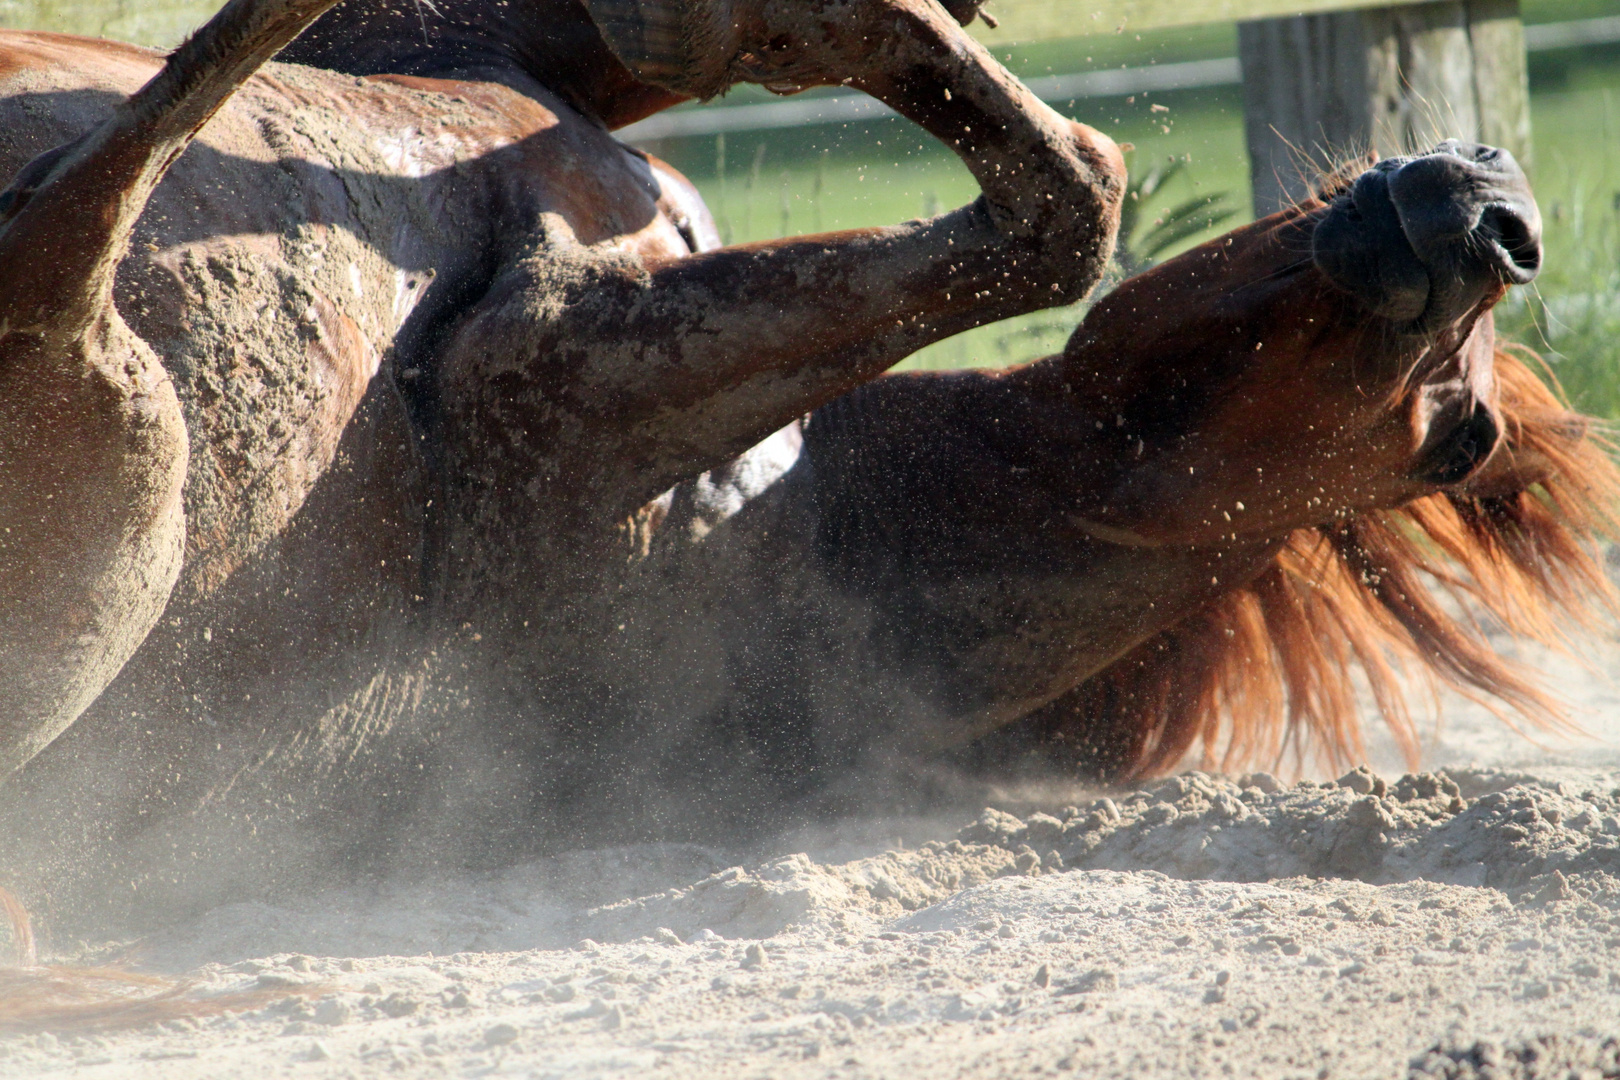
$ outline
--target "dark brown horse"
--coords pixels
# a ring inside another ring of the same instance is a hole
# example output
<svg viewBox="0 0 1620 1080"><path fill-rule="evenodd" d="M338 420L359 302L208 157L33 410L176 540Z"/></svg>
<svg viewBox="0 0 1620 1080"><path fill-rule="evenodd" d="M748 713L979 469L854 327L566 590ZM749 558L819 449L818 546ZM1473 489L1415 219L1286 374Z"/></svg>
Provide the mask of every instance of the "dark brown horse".
<svg viewBox="0 0 1620 1080"><path fill-rule="evenodd" d="M1362 664L1398 722L1392 655L1532 709L1536 695L1423 591L1426 566L1532 632L1602 586L1581 545L1605 525L1612 473L1585 425L1494 344L1489 308L1539 261L1539 221L1521 172L1503 153L1456 145L1377 166L1313 203L1260 222L1127 283L1095 308L1064 354L1008 373L871 378L920 345L967 327L1084 295L1111 246L1122 176L1113 144L1036 102L931 0L732 4L603 3L439 4L428 35L380 2L350 0L317 24L293 56L247 83L153 191L113 294L165 397L169 455L115 439L104 466L60 463L62 441L14 440L5 521L40 521L5 588L10 779L0 791L6 877L58 905L57 924L147 908L157 918L241 889L412 852L483 861L600 835L701 834L763 820L942 755L994 761L1029 754L1116 778L1172 767L1198 739L1234 762L1317 732L1346 753L1356 741L1348 668ZM717 251L707 211L677 174L613 141L607 128L743 78L781 87L848 81L893 104L960 152L986 193L972 205L929 221ZM160 62L121 45L11 34L0 51L10 168L93 127ZM148 489L156 494L110 526L77 511ZM59 533L110 550L93 574L48 538ZM56 175L36 164L15 187L14 205L50 195ZM52 634L25 632L18 611L37 612Z"/></svg>

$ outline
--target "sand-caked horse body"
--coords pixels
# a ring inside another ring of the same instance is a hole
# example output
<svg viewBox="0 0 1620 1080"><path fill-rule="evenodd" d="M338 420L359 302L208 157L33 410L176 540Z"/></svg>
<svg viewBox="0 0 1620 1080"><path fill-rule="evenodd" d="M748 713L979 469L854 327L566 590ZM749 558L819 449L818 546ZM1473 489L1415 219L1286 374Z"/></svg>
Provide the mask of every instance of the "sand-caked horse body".
<svg viewBox="0 0 1620 1080"><path fill-rule="evenodd" d="M1489 308L1539 260L1538 218L1522 174L1503 153L1458 145L1379 165L1314 202L1240 231L1128 283L1093 311L1064 354L1009 373L872 378L917 347L967 327L1083 296L1097 282L1113 239L1123 172L1112 142L1040 105L960 28L975 7L919 0L441 3L401 12L382 0L347 0L238 91L150 194L112 293L140 355L163 442L114 441L98 469L25 432L47 406L8 402L5 604L0 871L64 924L164 916L256 884L413 853L476 862L607 835L698 835L769 818L787 794L810 806L850 775L892 777L917 757L1041 755L1104 777L1168 768L1199 738L1242 754L1315 729L1352 745L1346 668L1359 661L1398 715L1386 667L1402 651L1461 683L1527 705L1535 695L1424 594L1418 567L1456 576L1520 629L1602 583L1579 544L1601 526L1609 467L1583 424L1494 343ZM973 205L924 222L724 249L692 188L668 168L614 142L610 128L744 79L780 89L845 81L879 97L957 150L985 192ZM159 57L120 46L36 34L0 37L5 168L83 135L160 67ZM13 184L21 215L55 188L48 157ZM60 536L105 554L93 575ZM117 503L123 518L90 518L80 507Z"/></svg>
<svg viewBox="0 0 1620 1080"><path fill-rule="evenodd" d="M119 881L117 903L234 876L225 854L284 866L297 841L269 843L269 814L322 822L299 838L329 849L423 810L472 855L534 838L531 810L556 794L538 735L564 717L588 724L599 673L586 662L625 564L624 521L674 483L720 464L931 341L983 322L1081 297L1098 281L1112 245L1124 173L1113 143L1043 106L961 28L977 6L920 0L841 0L825 4L535 0L407 5L358 0L333 10L290 58L245 82L183 154L146 139L142 169L103 182L129 249L94 217L46 222L58 237L81 229L100 259L79 275L104 291L84 298L70 264L25 297L59 320L126 323L137 361L107 407L58 361L8 361L7 379L39 391L7 398L0 669L0 812L8 879L57 899ZM610 128L744 79L783 88L845 82L878 96L956 149L985 191L973 205L925 222L723 250L695 191L670 169L614 141ZM86 137L150 78L189 79L195 58L49 34L0 36L0 170L28 168L14 185L8 274L25 277L55 249L19 237L60 182L52 149ZM39 380L59 368L72 393ZM243 53L237 77L265 57Z"/></svg>

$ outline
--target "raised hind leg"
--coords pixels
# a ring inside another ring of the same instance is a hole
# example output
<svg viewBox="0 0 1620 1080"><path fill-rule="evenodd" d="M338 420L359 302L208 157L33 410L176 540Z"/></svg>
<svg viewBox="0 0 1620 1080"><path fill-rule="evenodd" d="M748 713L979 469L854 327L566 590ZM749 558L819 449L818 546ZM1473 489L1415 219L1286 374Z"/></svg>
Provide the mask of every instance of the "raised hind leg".
<svg viewBox="0 0 1620 1080"><path fill-rule="evenodd" d="M164 69L88 134L29 163L0 198L0 516L0 779L18 768L71 724L117 673L159 618L181 568L185 526L180 494L187 462L187 435L173 386L154 352L129 329L113 306L113 281L133 227L155 186L206 121L250 75L335 0L234 0L171 56Z"/></svg>

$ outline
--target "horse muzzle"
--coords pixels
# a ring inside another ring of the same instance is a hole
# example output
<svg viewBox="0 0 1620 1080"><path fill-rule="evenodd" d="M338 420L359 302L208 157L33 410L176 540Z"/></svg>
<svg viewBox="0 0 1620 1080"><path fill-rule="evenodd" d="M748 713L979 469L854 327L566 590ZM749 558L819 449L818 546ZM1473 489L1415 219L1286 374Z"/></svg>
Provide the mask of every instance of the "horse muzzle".
<svg viewBox="0 0 1620 1080"><path fill-rule="evenodd" d="M1376 314L1416 332L1435 331L1500 295L1507 286L1529 283L1539 271L1542 257L1540 215L1524 173L1510 153L1497 148L1448 140L1425 155L1384 159L1359 176L1348 190L1335 197L1313 232L1312 253L1314 264L1336 285L1354 295Z"/></svg>

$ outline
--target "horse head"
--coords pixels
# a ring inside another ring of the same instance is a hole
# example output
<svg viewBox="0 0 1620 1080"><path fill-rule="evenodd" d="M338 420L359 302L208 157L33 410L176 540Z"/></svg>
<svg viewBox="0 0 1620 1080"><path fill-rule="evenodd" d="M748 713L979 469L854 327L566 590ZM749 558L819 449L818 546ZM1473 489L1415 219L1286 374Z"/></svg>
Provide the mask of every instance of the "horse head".
<svg viewBox="0 0 1620 1080"><path fill-rule="evenodd" d="M1328 179L1314 198L1208 243L1125 282L1093 309L1058 360L1039 362L1009 376L1062 401L1069 446L1082 426L1093 452L1071 470L1072 523L1094 543L1165 560L1205 551L1220 574L1218 596L1187 599L1174 625L1159 625L1119 659L996 737L1027 747L1031 740L1093 775L1134 776L1172 768L1200 741L1207 764L1229 767L1312 745L1330 759L1357 760L1361 752L1356 668L1412 761L1418 744L1402 696L1414 671L1555 726L1561 715L1528 675L1500 656L1478 629L1480 611L1511 631L1552 644L1614 597L1592 541L1615 534L1616 471L1596 422L1568 410L1521 354L1497 343L1491 310L1511 286L1531 281L1541 265L1540 217L1523 172L1505 150L1447 141L1425 155L1391 158Z"/></svg>
<svg viewBox="0 0 1620 1080"><path fill-rule="evenodd" d="M1383 160L1301 205L1268 217L1127 281L1101 303L1067 347L1061 366L1086 415L1103 417L1117 445L1118 475L1089 489L1093 504L1079 510L1080 520L1102 537L1148 545L1217 543L1235 536L1278 535L1361 511L1394 506L1468 482L1503 449L1503 418L1491 308L1512 285L1531 281L1540 266L1540 218L1523 173L1505 150L1447 142L1425 155Z"/></svg>

